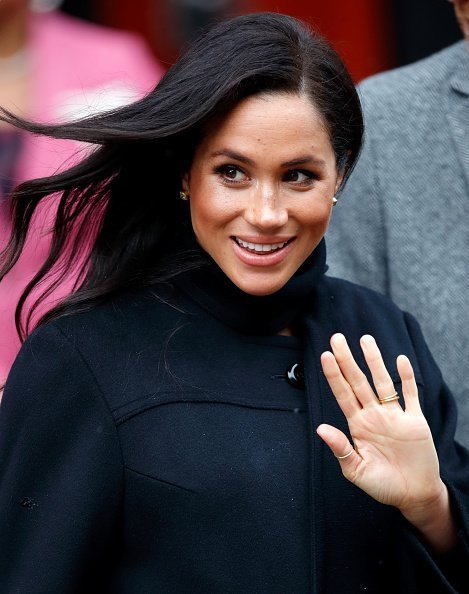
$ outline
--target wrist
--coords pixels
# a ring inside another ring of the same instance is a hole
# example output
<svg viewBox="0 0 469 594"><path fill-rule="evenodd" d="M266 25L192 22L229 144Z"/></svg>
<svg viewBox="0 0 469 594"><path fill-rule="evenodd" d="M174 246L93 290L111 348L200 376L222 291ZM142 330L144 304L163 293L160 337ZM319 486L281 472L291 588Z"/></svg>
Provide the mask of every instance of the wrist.
<svg viewBox="0 0 469 594"><path fill-rule="evenodd" d="M441 554L450 550L455 546L457 538L457 532L455 523L452 515L449 495L447 487L440 478L440 484L438 489L433 496L408 508L400 510L405 519L417 529L436 553Z"/></svg>
<svg viewBox="0 0 469 594"><path fill-rule="evenodd" d="M418 529L423 528L428 524L432 523L435 519L435 515L445 513L448 508L449 511L449 496L447 488L440 478L439 483L431 494L423 500L411 503L399 509L403 516Z"/></svg>

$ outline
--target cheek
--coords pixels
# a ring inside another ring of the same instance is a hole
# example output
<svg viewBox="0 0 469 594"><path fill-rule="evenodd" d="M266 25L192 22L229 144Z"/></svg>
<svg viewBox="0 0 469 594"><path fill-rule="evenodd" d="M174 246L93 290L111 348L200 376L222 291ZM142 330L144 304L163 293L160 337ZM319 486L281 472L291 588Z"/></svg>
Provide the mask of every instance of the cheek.
<svg viewBox="0 0 469 594"><path fill-rule="evenodd" d="M223 201L219 200L211 193L195 198L191 198L191 211L193 218L200 221L213 222L215 223L225 218L227 210Z"/></svg>
<svg viewBox="0 0 469 594"><path fill-rule="evenodd" d="M332 206L326 198L321 205L316 204L310 208L304 210L301 217L301 221L304 228L309 229L313 232L317 232L319 230L324 230L328 225L332 210Z"/></svg>
<svg viewBox="0 0 469 594"><path fill-rule="evenodd" d="M195 196L191 199L191 213L192 225L195 233L199 240L205 245L215 238L217 231L224 231L227 225L236 217L236 213L226 198L218 193L216 193L212 190L206 193Z"/></svg>
<svg viewBox="0 0 469 594"><path fill-rule="evenodd" d="M237 201L234 200L233 192L228 189L223 187L215 180L207 179L198 184L194 184L194 189L191 188L190 208L194 229L201 226L214 228L223 225L227 223L237 216L238 212Z"/></svg>

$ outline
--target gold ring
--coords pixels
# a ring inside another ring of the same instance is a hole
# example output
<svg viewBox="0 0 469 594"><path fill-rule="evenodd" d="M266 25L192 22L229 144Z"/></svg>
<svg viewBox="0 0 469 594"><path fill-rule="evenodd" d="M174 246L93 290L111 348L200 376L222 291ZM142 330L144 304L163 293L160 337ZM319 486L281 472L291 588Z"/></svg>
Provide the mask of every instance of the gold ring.
<svg viewBox="0 0 469 594"><path fill-rule="evenodd" d="M352 448L350 452L342 456L334 456L338 459L344 459L348 457L354 452L354 448Z"/></svg>
<svg viewBox="0 0 469 594"><path fill-rule="evenodd" d="M383 404L394 401L399 400L400 397L397 392L394 392L394 393L386 397L380 398L378 398L380 404Z"/></svg>

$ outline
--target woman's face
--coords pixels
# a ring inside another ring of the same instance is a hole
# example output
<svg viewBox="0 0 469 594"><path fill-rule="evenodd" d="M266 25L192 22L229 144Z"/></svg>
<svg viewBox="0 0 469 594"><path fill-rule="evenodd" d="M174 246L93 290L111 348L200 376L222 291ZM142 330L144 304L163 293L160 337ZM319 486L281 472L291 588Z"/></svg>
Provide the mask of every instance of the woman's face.
<svg viewBox="0 0 469 594"><path fill-rule="evenodd" d="M280 93L259 95L245 99L222 121L210 129L196 150L191 168L183 180L183 189L189 193L192 224L198 242L236 286L248 294L257 295L268 295L281 289L316 247L325 233L331 213L332 199L342 179L337 173L335 155L322 119L308 98L293 94Z"/></svg>

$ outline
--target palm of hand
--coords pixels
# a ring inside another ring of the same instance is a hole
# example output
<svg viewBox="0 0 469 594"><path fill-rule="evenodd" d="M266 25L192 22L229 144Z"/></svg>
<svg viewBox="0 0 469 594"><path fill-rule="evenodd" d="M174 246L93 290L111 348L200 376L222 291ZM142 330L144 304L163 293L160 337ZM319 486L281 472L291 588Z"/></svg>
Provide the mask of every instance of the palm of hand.
<svg viewBox="0 0 469 594"><path fill-rule="evenodd" d="M401 407L397 400L380 404L365 376L356 364L343 335L335 335L331 341L333 353L324 353L322 357L323 370L339 405L346 417L355 447L353 453L348 439L341 431L328 425L320 425L318 432L339 459L345 477L380 503L396 506L403 512L424 505L438 495L441 489L438 459L429 427L420 408L417 389L411 365L406 357L400 356L397 361L405 400L406 410ZM371 372L378 396L382 398L394 393L394 385L385 367L375 341L370 337L363 337L361 343L366 360Z"/></svg>
<svg viewBox="0 0 469 594"><path fill-rule="evenodd" d="M379 502L405 509L417 502L431 496L431 491L427 494L428 487L437 484L439 480L438 462L431 434L427 423L422 414L416 415L404 412L400 407L390 411L386 410L387 404L373 409L362 409L348 421L352 437L359 455L355 465L350 469L348 479Z"/></svg>

